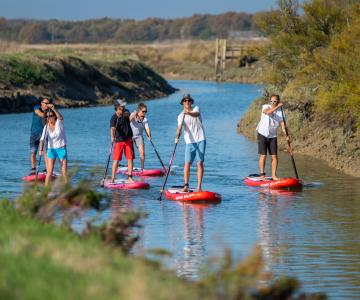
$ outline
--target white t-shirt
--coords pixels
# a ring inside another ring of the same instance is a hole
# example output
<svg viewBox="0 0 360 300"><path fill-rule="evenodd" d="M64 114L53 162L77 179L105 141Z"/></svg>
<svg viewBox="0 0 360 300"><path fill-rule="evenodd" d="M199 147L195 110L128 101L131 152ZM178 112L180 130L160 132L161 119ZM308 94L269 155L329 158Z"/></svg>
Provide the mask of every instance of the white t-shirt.
<svg viewBox="0 0 360 300"><path fill-rule="evenodd" d="M138 137L143 136L144 129L148 129L149 127L147 118L144 118L142 122L139 122L137 119L136 112L133 112L135 115L134 119L130 122L130 125L133 133L133 137Z"/></svg>
<svg viewBox="0 0 360 300"><path fill-rule="evenodd" d="M270 116L264 113L264 111L272 107L271 106L270 104L266 104L262 106L261 120L258 124L256 129L258 133L268 138L273 138L277 136L277 129L279 125L279 123L283 121L282 112L281 114L281 109L278 109L271 114Z"/></svg>
<svg viewBox="0 0 360 300"><path fill-rule="evenodd" d="M48 148L56 148L54 149L65 147L66 145L66 138L63 124L63 120L56 119L55 127L54 131L51 131L49 127L45 125L42 133L41 140L42 141L44 141L46 134L47 142L48 140L47 147Z"/></svg>
<svg viewBox="0 0 360 300"><path fill-rule="evenodd" d="M206 139L205 134L202 123L202 120L199 107L195 106L192 110L192 112L198 112L199 116L197 117L193 117L189 115L185 115L183 127L184 129L184 139L186 144L195 143L200 142ZM182 111L178 116L178 126L180 126L183 118L184 113Z"/></svg>

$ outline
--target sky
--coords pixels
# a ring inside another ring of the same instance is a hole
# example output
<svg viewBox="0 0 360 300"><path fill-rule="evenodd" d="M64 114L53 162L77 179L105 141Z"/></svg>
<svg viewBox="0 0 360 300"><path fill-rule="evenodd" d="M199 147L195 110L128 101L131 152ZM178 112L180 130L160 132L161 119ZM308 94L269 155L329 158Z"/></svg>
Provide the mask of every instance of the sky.
<svg viewBox="0 0 360 300"><path fill-rule="evenodd" d="M82 20L106 17L115 18L122 18L144 19L149 17L172 18L185 17L190 16L196 13L203 14L217 14L229 11L244 12L251 13L276 7L276 0L0 0L0 16L10 19L19 18L38 19Z"/></svg>

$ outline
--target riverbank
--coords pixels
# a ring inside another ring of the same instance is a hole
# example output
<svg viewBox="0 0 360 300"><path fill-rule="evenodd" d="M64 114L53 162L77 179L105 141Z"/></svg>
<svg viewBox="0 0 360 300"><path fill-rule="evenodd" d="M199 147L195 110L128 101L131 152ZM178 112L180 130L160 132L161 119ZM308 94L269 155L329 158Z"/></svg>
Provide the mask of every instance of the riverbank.
<svg viewBox="0 0 360 300"><path fill-rule="evenodd" d="M312 112L312 105L309 103L295 103L291 102L286 102L285 108L287 123L295 153L301 153L324 161L330 166L342 172L356 177L360 177L360 171L358 167L360 163L360 135L358 131L354 132L352 128L340 127L330 120L322 118ZM257 135L255 129L260 118L261 108L265 103L263 99L259 99L253 102L253 103L237 125L239 133L243 134L252 141L256 141ZM279 129L279 143L282 149L286 150L286 141Z"/></svg>
<svg viewBox="0 0 360 300"><path fill-rule="evenodd" d="M11 207L5 207L0 202L0 221L1 227L0 240L1 244L0 255L1 274L0 299L7 299L146 299L201 299L200 293L194 284L186 282L167 272L161 271L157 265L135 257L130 258L123 255L116 249L109 247L104 247L95 236L84 238L52 224L43 224L29 217L21 216ZM210 299L215 299L209 295Z"/></svg>
<svg viewBox="0 0 360 300"><path fill-rule="evenodd" d="M4 53L15 53L28 54L36 56L59 56L70 55L78 57L89 62L100 61L111 63L117 62L129 59L144 63L156 72L167 79L192 80L215 80L214 62L215 54L215 41L189 40L145 44L62 44L42 45L35 45L8 43L0 47L0 51ZM226 63L226 81L232 82L255 83L259 83L263 67L261 63L255 62L247 66L240 67L238 60L228 60ZM252 48L254 56L258 56L259 50L264 46L264 42L243 42L245 46Z"/></svg>
<svg viewBox="0 0 360 300"><path fill-rule="evenodd" d="M172 93L176 90L168 84L166 80L144 64L131 59L125 59L111 63L103 60L88 60L72 55L60 55L20 52L10 53L5 53L0 56L0 113L23 112L31 111L33 106L38 103L38 98L42 96L55 98L55 104L61 107L79 107L110 104L117 98L125 98L129 102L163 97Z"/></svg>

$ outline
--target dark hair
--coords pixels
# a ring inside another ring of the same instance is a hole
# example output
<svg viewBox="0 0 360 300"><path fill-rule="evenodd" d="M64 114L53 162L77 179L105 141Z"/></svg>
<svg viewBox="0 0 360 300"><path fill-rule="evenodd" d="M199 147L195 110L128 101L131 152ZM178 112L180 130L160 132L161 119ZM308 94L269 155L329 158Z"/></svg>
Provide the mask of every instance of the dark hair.
<svg viewBox="0 0 360 300"><path fill-rule="evenodd" d="M143 109L144 108L148 109L147 108L147 106L143 103L142 102L138 104L137 110L139 111Z"/></svg>
<svg viewBox="0 0 360 300"><path fill-rule="evenodd" d="M279 103L280 100L280 96L277 94L272 94L269 99L270 101L271 99L271 98L275 97Z"/></svg>

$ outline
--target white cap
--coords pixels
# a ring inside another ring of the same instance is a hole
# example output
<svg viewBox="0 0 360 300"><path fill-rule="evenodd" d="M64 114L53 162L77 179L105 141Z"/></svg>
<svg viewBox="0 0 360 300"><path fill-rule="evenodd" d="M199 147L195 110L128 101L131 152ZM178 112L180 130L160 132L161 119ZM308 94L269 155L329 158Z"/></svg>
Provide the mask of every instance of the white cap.
<svg viewBox="0 0 360 300"><path fill-rule="evenodd" d="M122 106L123 107L127 105L127 102L123 101L125 100L120 99L116 99L115 104L115 106Z"/></svg>

